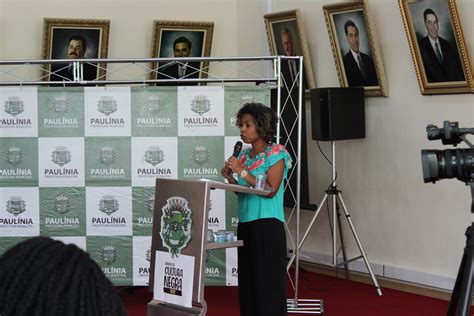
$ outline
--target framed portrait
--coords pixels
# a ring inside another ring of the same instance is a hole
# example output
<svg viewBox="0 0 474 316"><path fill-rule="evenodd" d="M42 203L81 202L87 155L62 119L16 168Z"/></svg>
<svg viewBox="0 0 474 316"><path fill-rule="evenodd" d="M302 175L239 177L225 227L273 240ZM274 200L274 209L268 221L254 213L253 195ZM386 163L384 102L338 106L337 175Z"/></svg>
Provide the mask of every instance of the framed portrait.
<svg viewBox="0 0 474 316"><path fill-rule="evenodd" d="M152 58L174 58L197 57L209 57L211 50L214 22L172 21L154 21L154 25L152 51ZM151 79L178 79L167 85L180 85L179 79L188 79L207 78L208 68L208 62L178 62L173 61L165 63L154 63L152 66L153 70ZM181 83L188 86L194 83Z"/></svg>
<svg viewBox="0 0 474 316"><path fill-rule="evenodd" d="M426 95L435 94L466 93L473 92L473 80L463 36L462 30L454 0L399 0L403 20L421 92Z"/></svg>
<svg viewBox="0 0 474 316"><path fill-rule="evenodd" d="M388 86L373 23L369 13L368 3L365 1L358 1L356 2L335 4L322 6L324 13L330 41L332 50L341 87L364 87L366 96L388 96Z"/></svg>
<svg viewBox="0 0 474 316"><path fill-rule="evenodd" d="M43 45L43 59L80 59L85 58L89 59L102 58L107 58L110 23L108 20L71 19L51 18L44 18ZM47 65L47 71L44 79L50 81L69 81L73 80L73 68L71 63L55 64ZM87 63L83 63L83 79L88 81L105 79L105 65L101 64Z"/></svg>
<svg viewBox="0 0 474 316"><path fill-rule="evenodd" d="M316 87L311 60L302 20L299 9L277 12L264 15L265 24L266 28L270 51L271 55L278 56L303 56L303 85L305 90L311 89ZM282 60L281 69L282 79L287 86L291 87L293 81L296 76L299 69L298 61L290 60Z"/></svg>

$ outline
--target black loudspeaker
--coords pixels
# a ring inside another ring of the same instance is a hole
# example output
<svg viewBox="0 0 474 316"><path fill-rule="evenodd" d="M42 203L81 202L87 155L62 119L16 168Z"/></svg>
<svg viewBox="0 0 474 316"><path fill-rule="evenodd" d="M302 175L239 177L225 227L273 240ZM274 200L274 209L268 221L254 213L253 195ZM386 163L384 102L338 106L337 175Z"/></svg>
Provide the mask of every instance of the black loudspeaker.
<svg viewBox="0 0 474 316"><path fill-rule="evenodd" d="M321 88L310 90L311 98L312 137L314 140L329 141L365 138L365 109L364 88L359 88Z"/></svg>

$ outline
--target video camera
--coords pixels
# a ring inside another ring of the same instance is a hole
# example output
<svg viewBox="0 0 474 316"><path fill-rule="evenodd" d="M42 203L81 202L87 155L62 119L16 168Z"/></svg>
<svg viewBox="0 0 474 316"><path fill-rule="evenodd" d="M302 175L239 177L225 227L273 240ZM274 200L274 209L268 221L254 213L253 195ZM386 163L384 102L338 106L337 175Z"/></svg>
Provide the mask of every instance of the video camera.
<svg viewBox="0 0 474 316"><path fill-rule="evenodd" d="M443 121L443 129L431 124L426 127L427 135L429 140L441 139L443 144L448 144L456 146L463 140L470 148L458 149L432 150L421 150L422 165L424 182L435 182L441 179L456 178L470 186L471 190L471 213L474 214L474 146L466 139L465 135L470 134L474 134L474 128L459 128L458 122ZM474 278L474 270L471 263L474 262L474 221L466 231L466 244L449 305L447 315L466 315L470 314L470 308L472 297L473 289L471 285Z"/></svg>
<svg viewBox="0 0 474 316"><path fill-rule="evenodd" d="M464 136L468 134L474 134L474 128L459 128L458 122L454 122L444 121L443 128L439 128L435 125L431 124L427 125L426 129L428 140L434 140L441 139L444 145L450 144L456 147L462 140L470 147L463 149L449 149L441 150L425 149L421 150L422 164L424 183L432 182L434 183L438 180L443 179L456 178L459 180L472 185L474 182L474 146Z"/></svg>

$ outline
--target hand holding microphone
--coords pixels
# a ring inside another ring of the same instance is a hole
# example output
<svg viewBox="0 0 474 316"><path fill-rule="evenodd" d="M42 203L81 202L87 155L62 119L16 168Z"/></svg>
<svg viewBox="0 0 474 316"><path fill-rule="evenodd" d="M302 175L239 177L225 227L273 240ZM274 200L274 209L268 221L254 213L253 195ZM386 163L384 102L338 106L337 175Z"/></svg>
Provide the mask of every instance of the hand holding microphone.
<svg viewBox="0 0 474 316"><path fill-rule="evenodd" d="M234 170L233 172L232 164L238 163L237 158L241 150L243 145L241 141L237 141L234 147L233 153L231 157L225 162L224 166L221 171L221 173L227 180L231 180L229 179L234 177L232 177Z"/></svg>
<svg viewBox="0 0 474 316"><path fill-rule="evenodd" d="M232 157L237 158L242 148L242 144L243 145L241 141L237 141L235 145L234 144L234 148L232 156L228 159L229 165L231 165L231 163ZM233 171L230 167L229 169L229 175L232 175L233 173Z"/></svg>

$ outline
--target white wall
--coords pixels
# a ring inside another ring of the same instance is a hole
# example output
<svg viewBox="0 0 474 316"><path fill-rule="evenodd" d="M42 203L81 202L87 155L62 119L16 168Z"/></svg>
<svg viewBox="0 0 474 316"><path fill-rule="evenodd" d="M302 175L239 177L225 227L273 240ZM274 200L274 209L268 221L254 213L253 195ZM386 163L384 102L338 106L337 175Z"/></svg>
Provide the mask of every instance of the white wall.
<svg viewBox="0 0 474 316"><path fill-rule="evenodd" d="M153 20L203 21L210 21L215 23L212 47L212 56L236 56L236 0L204 0L200 1L186 0L173 1L169 0L159 0L155 1L145 0L130 1L124 0L86 0L82 1L64 0L0 0L0 42L0 60L42 59L43 17L60 18L105 19L110 20L110 31L108 53L108 58L150 58L152 53ZM108 69L122 67L122 65L112 64ZM107 78L114 78L113 74Z"/></svg>
<svg viewBox="0 0 474 316"><path fill-rule="evenodd" d="M420 148L451 148L426 139L425 127L429 123L440 125L447 119L457 121L464 127L474 127L474 95L421 96L397 1L369 0L377 34L390 92L389 98L366 98L366 139L337 142L338 185L343 191L343 196L366 251L372 263L413 271L455 278L464 245L464 231L472 219L469 211L471 199L468 188L458 180L443 180L434 185L422 183ZM212 56L248 56L268 54L263 17L266 12L300 8L309 45L317 87L339 86L322 9L322 5L335 2L316 0L154 0L121 1L113 0L78 1L64 0L0 0L0 60L41 59L43 17L111 19L109 58L150 57L151 53L153 20L215 21ZM330 167L323 159L309 133L308 147L311 200L318 204L330 179ZM326 214L320 214L303 249L308 252L330 254L331 244ZM458 8L471 64L474 56L474 0L457 0ZM356 253L356 247L346 230L346 243L350 254ZM322 143L323 150L330 155L329 143ZM313 215L308 212L303 212L303 223Z"/></svg>
<svg viewBox="0 0 474 316"><path fill-rule="evenodd" d="M366 139L336 142L338 184L364 247L372 263L440 276L455 278L465 241L464 231L471 222L470 206L471 200L469 188L457 180L444 180L434 184L423 184L421 167L420 150L434 148L454 148L449 146L442 146L440 141L427 141L425 126L431 122L441 127L443 120L459 121L461 127L474 127L474 99L472 94L459 95L421 96L409 47L397 1L374 1L369 2L376 29L390 92L387 98L366 98ZM300 8L308 38L316 80L317 87L339 86L323 13L322 6L333 1L295 1L273 0L273 11L279 11ZM311 199L318 204L331 180L330 167L324 160L318 150L315 141L308 140L309 172ZM303 248L305 252L331 254L331 242L327 214L320 214ZM473 64L474 48L474 0L459 0L457 3L471 65ZM345 235L349 253L358 254L357 249L347 229ZM331 154L329 143L323 142L323 148L327 156ZM302 223L307 223L312 214L304 211Z"/></svg>

